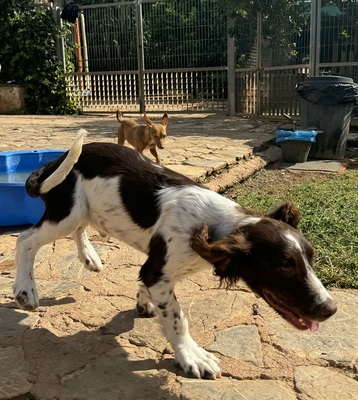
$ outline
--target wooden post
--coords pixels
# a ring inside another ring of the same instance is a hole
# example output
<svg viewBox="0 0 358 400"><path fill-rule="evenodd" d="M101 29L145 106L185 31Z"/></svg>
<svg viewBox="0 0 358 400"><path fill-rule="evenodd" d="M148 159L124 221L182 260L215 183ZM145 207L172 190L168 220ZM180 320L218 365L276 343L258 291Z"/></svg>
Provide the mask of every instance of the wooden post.
<svg viewBox="0 0 358 400"><path fill-rule="evenodd" d="M83 88L82 78L83 69L83 65L81 47L81 43L79 27L79 21L77 17L74 25L75 33L75 39L77 47L76 49L78 66L78 74L79 72L78 79L78 83L80 92L82 92Z"/></svg>

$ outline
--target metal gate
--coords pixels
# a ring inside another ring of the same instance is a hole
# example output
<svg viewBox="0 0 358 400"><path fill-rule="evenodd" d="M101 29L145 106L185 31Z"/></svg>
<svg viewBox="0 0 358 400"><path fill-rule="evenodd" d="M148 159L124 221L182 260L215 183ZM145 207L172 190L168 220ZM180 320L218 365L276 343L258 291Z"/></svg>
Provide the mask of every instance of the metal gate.
<svg viewBox="0 0 358 400"><path fill-rule="evenodd" d="M165 1L142 0L144 1L128 1L102 5L82 6L80 15L74 27L74 36L78 46L74 72L67 73L68 95L85 111L113 111L119 108L125 111L221 111L227 109L227 71L225 56L219 56L217 48L227 43L226 23L218 23L217 19L222 19L225 14L220 2L203 2L196 0L170 3L174 6L172 16L168 15ZM191 14L192 22L184 24L186 31L181 33L180 19ZM211 6L211 14L203 8ZM227 51L222 47L221 51L224 55ZM213 19L207 20L208 14ZM182 35L183 41L177 40Z"/></svg>
<svg viewBox="0 0 358 400"><path fill-rule="evenodd" d="M286 3L292 3L289 13L285 10L274 9L272 14L263 15L259 12L241 19L241 36L237 28L235 34L236 65L235 72L236 79L235 100L235 113L274 117L280 116L284 113L294 116L299 116L301 99L295 92L296 84L302 82L308 75L313 76L328 74L347 76L358 82L358 3L341 0L331 1L318 0L302 1Z"/></svg>

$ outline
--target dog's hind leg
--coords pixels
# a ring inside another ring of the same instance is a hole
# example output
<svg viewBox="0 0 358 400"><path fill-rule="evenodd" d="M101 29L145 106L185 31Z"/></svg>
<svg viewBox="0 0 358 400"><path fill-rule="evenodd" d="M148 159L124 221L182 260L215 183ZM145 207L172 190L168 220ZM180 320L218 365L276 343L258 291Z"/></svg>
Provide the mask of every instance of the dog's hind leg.
<svg viewBox="0 0 358 400"><path fill-rule="evenodd" d="M125 142L125 135L124 130L122 126L121 125L118 131L118 144L123 146Z"/></svg>
<svg viewBox="0 0 358 400"><path fill-rule="evenodd" d="M80 226L74 231L73 238L77 246L79 260L83 263L86 268L92 271L96 271L98 272L102 270L103 266L101 260L93 246L90 242L88 238L86 233L85 226Z"/></svg>

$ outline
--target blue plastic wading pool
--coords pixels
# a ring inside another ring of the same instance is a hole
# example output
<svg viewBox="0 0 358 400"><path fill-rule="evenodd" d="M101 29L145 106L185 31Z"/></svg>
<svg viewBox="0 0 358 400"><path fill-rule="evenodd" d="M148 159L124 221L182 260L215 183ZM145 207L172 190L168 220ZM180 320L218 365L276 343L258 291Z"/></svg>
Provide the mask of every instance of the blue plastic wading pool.
<svg viewBox="0 0 358 400"><path fill-rule="evenodd" d="M45 207L41 198L32 198L26 193L25 184L27 177L35 170L39 167L55 159L67 150L28 150L24 151L0 152L0 226L9 226L31 224L37 223L43 214Z"/></svg>

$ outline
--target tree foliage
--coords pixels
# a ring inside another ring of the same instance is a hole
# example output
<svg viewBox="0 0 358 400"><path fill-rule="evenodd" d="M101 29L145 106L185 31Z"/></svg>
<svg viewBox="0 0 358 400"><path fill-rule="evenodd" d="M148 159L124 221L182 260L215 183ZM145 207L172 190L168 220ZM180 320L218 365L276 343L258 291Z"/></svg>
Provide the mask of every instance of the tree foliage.
<svg viewBox="0 0 358 400"><path fill-rule="evenodd" d="M143 3L143 26L145 61L145 69L154 69L218 67L227 66L227 37L228 33L235 37L238 56L237 66L249 66L249 59L255 51L257 25L256 22L257 12L261 11L263 18L263 38L271 49L272 57L286 63L295 62L300 55L297 46L301 34L307 32L308 17L302 11L303 0L288 1L282 0L217 0L158 0L157 2ZM84 11L85 15L89 49L94 56L89 59L91 71L126 70L137 69L136 34L136 21L133 4L120 4L101 10L100 4L106 0L79 0L80 5L98 4L99 8ZM231 27L227 24L231 20Z"/></svg>
<svg viewBox="0 0 358 400"><path fill-rule="evenodd" d="M26 112L36 114L59 114L74 113L76 109L66 96L66 87L63 68L56 54L56 38L67 33L61 32L54 22L53 17L49 10L44 7L34 9L29 0L0 0L0 19L5 22L0 25L0 63L2 67L0 74L0 82L14 81L24 86L26 90L25 104Z"/></svg>

